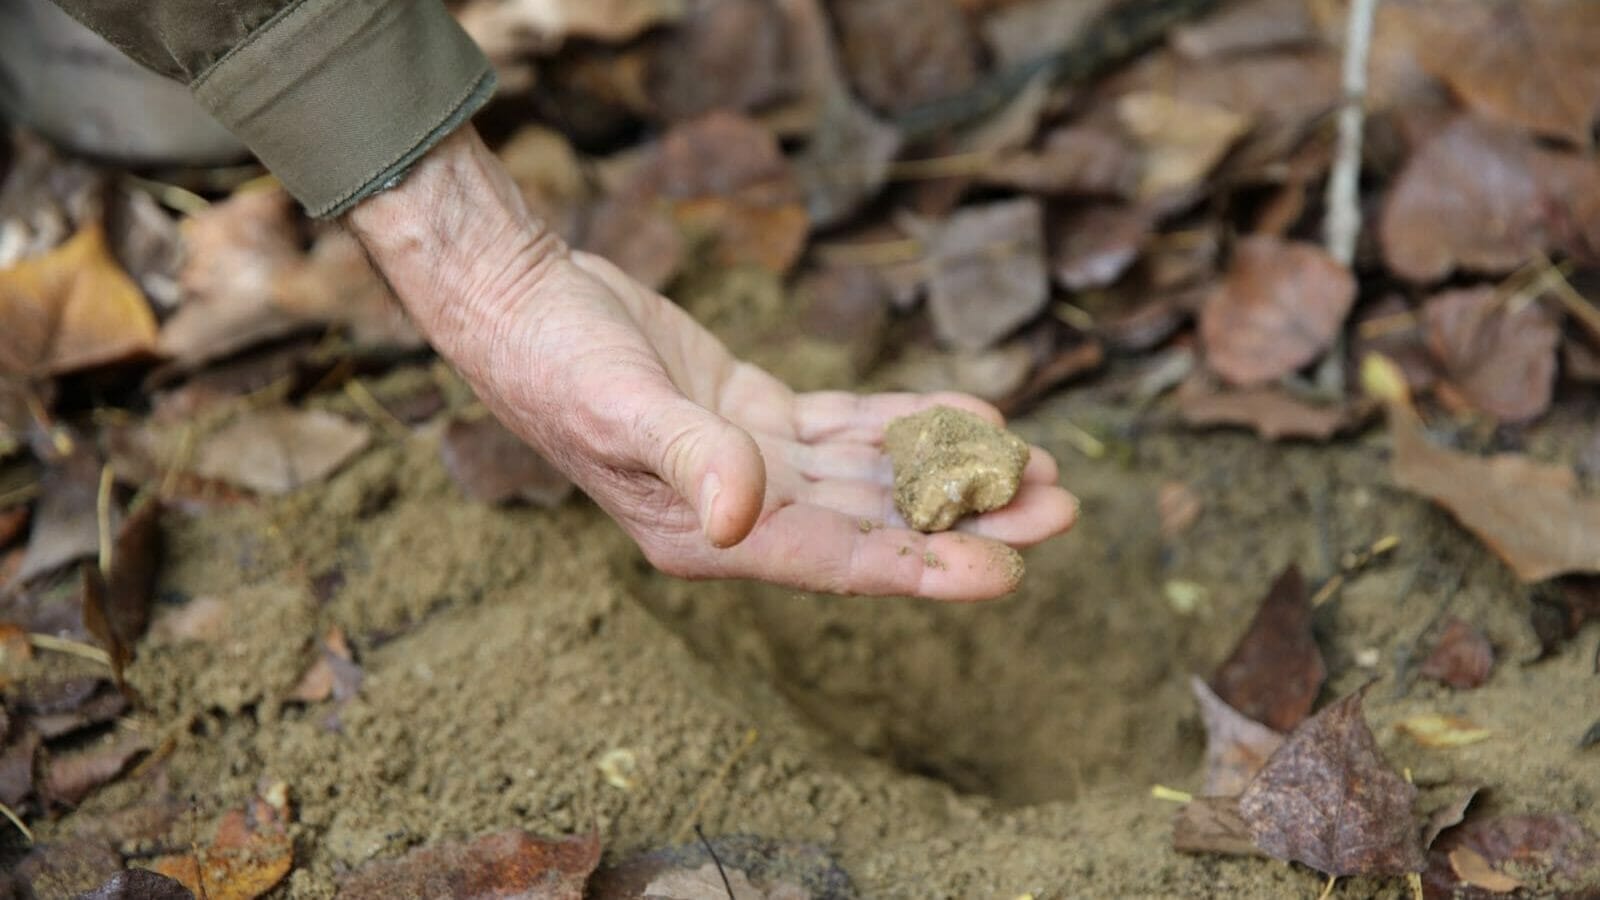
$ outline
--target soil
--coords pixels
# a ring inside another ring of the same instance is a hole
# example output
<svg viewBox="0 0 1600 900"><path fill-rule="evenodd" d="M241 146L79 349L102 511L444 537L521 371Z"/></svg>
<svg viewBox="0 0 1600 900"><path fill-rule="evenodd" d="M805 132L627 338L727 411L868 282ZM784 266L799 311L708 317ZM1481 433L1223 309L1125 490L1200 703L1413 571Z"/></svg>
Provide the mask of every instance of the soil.
<svg viewBox="0 0 1600 900"><path fill-rule="evenodd" d="M993 426L972 413L942 406L891 421L885 430L884 449L893 461L896 509L912 528L926 532L948 531L963 515L993 511L1007 505L1016 494L1030 453L1027 444L1018 437Z"/></svg>
<svg viewBox="0 0 1600 900"><path fill-rule="evenodd" d="M1114 379L1058 397L1012 427L1056 455L1083 508L1075 531L1027 553L1028 575L1015 596L978 606L820 596L743 583L687 583L654 573L622 533L581 496L556 509L490 507L464 498L440 464L438 423L403 437L383 437L330 481L279 499L168 519L162 613L203 597L225 605L223 635L194 641L157 626L128 674L148 703L147 726L177 742L166 762L102 790L75 813L38 829L47 841L162 790L189 803L196 833L272 778L288 782L295 812L296 865L282 896L328 898L350 868L424 844L518 826L547 836L598 829L609 861L692 839L690 829L820 843L834 853L862 897L1313 897L1323 882L1307 869L1261 860L1182 856L1169 849L1172 803L1151 797L1152 785L1197 789L1203 736L1187 677L1211 671L1244 629L1273 576L1294 561L1316 582L1335 571L1340 555L1393 533L1402 543L1317 612L1330 674L1325 700L1373 680L1368 716L1385 754L1432 794L1444 783L1489 785L1478 801L1497 811L1566 811L1600 831L1593 755L1576 741L1600 713L1592 666L1600 633L1590 629L1543 662L1528 623L1529 591L1444 514L1390 486L1383 429L1335 446L1275 445L1234 433L1196 434L1116 400ZM1482 627L1502 660L1481 689L1460 692L1406 676L1423 635L1449 614ZM358 696L342 706L285 702L330 624L342 627L367 677ZM1422 711L1463 715L1495 732L1489 741L1452 750L1423 749L1394 730L1396 720ZM1156 496L1173 479L1187 483L1203 504L1197 523L1177 538L1162 538ZM1397 879L1344 880L1340 898L1407 896ZM1549 456L1567 445L1559 415L1532 445ZM1098 459L1078 452L1087 430L1109 449Z"/></svg>

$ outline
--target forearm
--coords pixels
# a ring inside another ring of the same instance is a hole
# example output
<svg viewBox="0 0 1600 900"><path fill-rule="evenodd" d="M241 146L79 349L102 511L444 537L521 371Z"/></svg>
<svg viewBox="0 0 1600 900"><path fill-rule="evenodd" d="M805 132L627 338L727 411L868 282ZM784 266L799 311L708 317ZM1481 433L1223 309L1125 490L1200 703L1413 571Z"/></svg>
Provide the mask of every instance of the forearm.
<svg viewBox="0 0 1600 900"><path fill-rule="evenodd" d="M514 183L469 124L449 136L415 164L400 183L359 203L344 219L417 324L439 350L454 361L482 357L458 352L465 344L481 344L510 319L508 305L531 295L552 264L568 252L559 238L530 215ZM469 379L482 373L467 371Z"/></svg>

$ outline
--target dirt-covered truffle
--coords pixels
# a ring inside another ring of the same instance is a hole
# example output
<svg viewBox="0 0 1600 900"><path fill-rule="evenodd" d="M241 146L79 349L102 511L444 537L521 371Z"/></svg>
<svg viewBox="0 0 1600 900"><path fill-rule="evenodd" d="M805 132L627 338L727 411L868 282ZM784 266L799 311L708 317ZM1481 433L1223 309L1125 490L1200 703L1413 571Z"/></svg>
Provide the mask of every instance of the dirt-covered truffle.
<svg viewBox="0 0 1600 900"><path fill-rule="evenodd" d="M1016 495L1030 450L1022 439L970 413L942 405L889 422L885 436L885 449L893 463L896 507L911 527L927 533L950 529L964 514L988 512L1006 505Z"/></svg>

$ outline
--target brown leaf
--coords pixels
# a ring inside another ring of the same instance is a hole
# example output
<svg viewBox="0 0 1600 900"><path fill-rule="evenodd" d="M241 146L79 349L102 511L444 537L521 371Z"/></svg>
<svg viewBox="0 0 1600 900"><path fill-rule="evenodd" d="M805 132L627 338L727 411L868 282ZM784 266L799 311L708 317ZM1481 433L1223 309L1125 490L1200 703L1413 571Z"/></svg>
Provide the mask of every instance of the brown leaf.
<svg viewBox="0 0 1600 900"><path fill-rule="evenodd" d="M128 701L108 680L90 679L94 691L68 708L49 711L35 711L28 719L28 725L45 739L50 740L67 735L87 727L104 724L113 721L127 709Z"/></svg>
<svg viewBox="0 0 1600 900"><path fill-rule="evenodd" d="M223 358L247 346L289 333L303 324L275 304L274 292L279 277L299 261L301 254L294 226L292 199L281 189L245 190L188 218L182 225L187 249L179 279L184 299L176 313L161 326L160 351L185 367L196 367L208 361Z"/></svg>
<svg viewBox="0 0 1600 900"><path fill-rule="evenodd" d="M686 13L673 27L650 37L644 52L641 89L646 101L646 111L661 121L678 122L718 110L745 111L757 109L782 97L791 86L784 19L776 4L767 0L691 0L684 4Z"/></svg>
<svg viewBox="0 0 1600 900"><path fill-rule="evenodd" d="M1315 405L1276 387L1259 387L1219 391L1200 378L1190 378L1181 385L1176 395L1179 413L1185 423L1195 427L1238 426L1251 428L1267 440L1295 439L1325 441L1366 421L1372 410L1359 404Z"/></svg>
<svg viewBox="0 0 1600 900"><path fill-rule="evenodd" d="M24 897L68 897L93 888L121 865L121 858L115 850L106 844L94 841L71 839L63 842L44 844L34 847L16 866L16 873L32 890L24 893Z"/></svg>
<svg viewBox="0 0 1600 900"><path fill-rule="evenodd" d="M1452 383L1475 407L1505 423L1521 423L1537 417L1549 407L1554 387L1560 331L1558 320L1537 302L1525 300L1513 306L1516 301L1490 285L1438 293L1425 303L1421 316L1428 346Z"/></svg>
<svg viewBox="0 0 1600 900"><path fill-rule="evenodd" d="M1001 154L977 176L982 182L1035 193L1133 197L1139 180L1139 156L1125 138L1109 125L1076 123L1052 130L1037 149L1018 150Z"/></svg>
<svg viewBox="0 0 1600 900"><path fill-rule="evenodd" d="M1600 571L1600 550L1593 537L1600 532L1600 499L1582 495L1573 470L1512 454L1478 457L1438 447L1427 438L1422 424L1403 392L1399 397L1373 384L1375 371L1393 371L1393 365L1375 357L1364 363L1363 376L1371 391L1387 401L1394 448L1390 469L1397 484L1442 506L1508 564L1522 581L1532 583L1566 573Z"/></svg>
<svg viewBox="0 0 1600 900"><path fill-rule="evenodd" d="M1293 564L1280 575L1267 594L1250 625L1226 661L1219 668L1210 683L1220 699L1246 717L1279 732L1287 732L1299 724L1310 711L1327 673L1312 631L1312 610L1303 577Z"/></svg>
<svg viewBox="0 0 1600 900"><path fill-rule="evenodd" d="M1197 186L1249 127L1249 118L1222 106L1185 100L1163 93L1141 91L1126 94L1117 101L1117 117L1123 128L1142 146L1142 166L1137 193L1142 199L1151 200L1184 194Z"/></svg>
<svg viewBox="0 0 1600 900"><path fill-rule="evenodd" d="M1384 764L1362 714L1362 689L1329 706L1296 728L1240 797L1240 810L1258 847L1274 858L1302 863L1329 875L1398 874L1422 871L1427 864L1411 814L1417 789Z"/></svg>
<svg viewBox="0 0 1600 900"><path fill-rule="evenodd" d="M279 408L248 412L204 441L199 448L195 472L203 477L225 481L262 494L282 494L328 477L367 446L370 436L368 428L321 410L299 410Z"/></svg>
<svg viewBox="0 0 1600 900"><path fill-rule="evenodd" d="M1430 813L1423 830L1423 847L1431 848L1441 833L1461 823L1465 818L1468 809L1482 788L1475 785L1458 790L1449 802Z"/></svg>
<svg viewBox="0 0 1600 900"><path fill-rule="evenodd" d="M1574 636L1588 621L1600 619L1600 576L1570 576L1553 582L1547 590L1535 591L1530 610L1531 625L1541 645L1540 660L1557 651L1564 642Z"/></svg>
<svg viewBox="0 0 1600 900"><path fill-rule="evenodd" d="M874 271L865 266L831 266L804 274L795 286L795 295L802 307L801 324L806 334L846 346L857 372L866 373L877 360L882 350L889 321L889 299L887 287Z"/></svg>
<svg viewBox="0 0 1600 900"><path fill-rule="evenodd" d="M647 896L647 886L666 873L696 870L712 862L711 853L728 869L743 872L757 889L776 890L786 884L803 883L809 892L800 896L821 898L852 897L859 895L848 875L822 847L813 844L782 842L764 838L742 835L710 838L706 845L696 842L656 850L609 863L591 876L584 896L589 900L635 900ZM725 891L714 900L726 900Z"/></svg>
<svg viewBox="0 0 1600 900"><path fill-rule="evenodd" d="M1483 741L1493 736L1493 732L1465 718L1434 713L1421 713L1410 716L1395 723L1395 728L1421 746L1437 749L1465 746Z"/></svg>
<svg viewBox="0 0 1600 900"><path fill-rule="evenodd" d="M212 841L198 848L198 855L183 854L160 857L149 863L152 870L179 882L191 892L208 900L253 900L272 890L287 876L293 865L293 843L285 828L289 820L287 789L281 782L268 787L261 796L252 799L246 809L229 811L219 819Z"/></svg>
<svg viewBox="0 0 1600 900"><path fill-rule="evenodd" d="M98 888L80 895L76 900L194 900L194 895L180 882L149 870L136 868L118 871Z"/></svg>
<svg viewBox="0 0 1600 900"><path fill-rule="evenodd" d="M1356 283L1350 272L1319 247L1308 243L1284 241L1266 236L1250 236L1239 241L1226 277L1201 308L1200 333L1209 366L1228 381L1241 386L1259 385L1291 373L1317 359L1335 340L1356 296Z"/></svg>
<svg viewBox="0 0 1600 900"><path fill-rule="evenodd" d="M1052 222L1056 239L1052 242L1051 263L1056 282L1068 291L1079 292L1108 286L1118 281L1137 259L1153 229L1155 218L1149 209L1128 205L1094 204L1073 210Z"/></svg>
<svg viewBox="0 0 1600 900"><path fill-rule="evenodd" d="M337 626L331 626L322 641L317 659L304 674L299 683L289 692L288 699L306 703L318 703L331 698L341 704L355 696L364 680L364 672L355 662L342 630Z"/></svg>
<svg viewBox="0 0 1600 900"><path fill-rule="evenodd" d="M524 125L496 152L535 218L545 223L559 235L569 240L576 239L580 211L589 199L589 189L580 160L570 141L561 132L539 125Z"/></svg>
<svg viewBox="0 0 1600 900"><path fill-rule="evenodd" d="M1194 525L1202 510L1202 503L1195 491L1182 481L1168 481L1162 482L1157 495L1161 535L1168 540L1178 537Z"/></svg>
<svg viewBox="0 0 1600 900"><path fill-rule="evenodd" d="M572 491L572 483L535 451L490 416L472 420L453 420L447 427L440 446L443 462L450 475L467 495L480 502L498 504L520 499L549 509L559 505Z"/></svg>
<svg viewBox="0 0 1600 900"><path fill-rule="evenodd" d="M983 37L996 58L998 68L1007 69L1033 62L1048 54L1071 46L1081 39L1088 27L1105 11L1115 5L1113 0L1032 0L1002 8L986 18L983 24Z"/></svg>
<svg viewBox="0 0 1600 900"><path fill-rule="evenodd" d="M977 45L961 11L952 0L834 0L828 5L840 37L843 63L859 95L881 110L899 111L965 90L975 82L977 74Z"/></svg>
<svg viewBox="0 0 1600 900"><path fill-rule="evenodd" d="M119 776L132 760L150 749L149 739L141 733L128 731L119 734L88 748L61 755L50 755L46 764L43 793L53 806L75 806L100 787Z"/></svg>
<svg viewBox="0 0 1600 900"><path fill-rule="evenodd" d="M1393 272L1415 283L1437 281L1457 268L1494 275L1510 271L1556 243L1555 230L1570 213L1561 210L1582 209L1594 192L1594 163L1536 147L1522 134L1496 128L1463 116L1433 135L1414 153L1394 181L1385 202L1378 228L1385 260Z"/></svg>
<svg viewBox="0 0 1600 900"><path fill-rule="evenodd" d="M514 896L526 900L582 900L585 882L598 864L602 847L594 834L553 840L535 837L515 828L479 837L467 843L445 842L413 850L398 859L381 859L366 863L341 884L340 896L349 900L403 900L447 897L474 900Z"/></svg>
<svg viewBox="0 0 1600 900"><path fill-rule="evenodd" d="M1197 22L1181 25L1174 29L1171 38L1172 47L1185 56L1202 59L1315 43L1321 40L1321 33L1307 7L1306 0L1247 0L1229 5Z"/></svg>
<svg viewBox="0 0 1600 900"><path fill-rule="evenodd" d="M1012 393L995 401L1004 415L1011 416L1023 412L1046 397L1058 387L1080 376L1096 371L1106 362L1105 349L1099 341L1091 338L1069 342L1064 346L1055 346L1036 367L1024 383Z"/></svg>
<svg viewBox="0 0 1600 900"><path fill-rule="evenodd" d="M1409 42L1423 68L1448 84L1467 105L1485 119L1559 138L1587 148L1591 140L1591 126L1600 107L1600 9L1588 3L1557 0L1492 0L1488 2L1444 6L1415 1L1395 4L1398 15L1390 20L1410 31Z"/></svg>
<svg viewBox="0 0 1600 900"><path fill-rule="evenodd" d="M300 324L321 326L336 325L346 328L357 346L408 349L420 348L424 342L389 289L386 281L378 275L353 233L338 227L319 234L307 255L278 274L271 288L275 307Z"/></svg>
<svg viewBox="0 0 1600 900"><path fill-rule="evenodd" d="M133 658L135 644L143 636L149 620L150 608L162 547L162 535L159 520L163 506L157 497L144 503L123 522L113 543L109 570L105 572L94 566L85 566L83 584L83 620L85 626L105 648L111 659L113 675L121 688L123 670Z"/></svg>
<svg viewBox="0 0 1600 900"><path fill-rule="evenodd" d="M16 810L36 794L37 767L41 740L36 732L26 730L6 744L0 745L0 802Z"/></svg>
<svg viewBox="0 0 1600 900"><path fill-rule="evenodd" d="M30 509L25 505L20 505L9 509L0 510L0 549L4 549L24 533L28 525L30 517Z"/></svg>
<svg viewBox="0 0 1600 900"><path fill-rule="evenodd" d="M1428 868L1424 875L1425 895L1430 898L1488 898L1498 892L1485 887L1484 880L1502 886L1506 883L1492 878L1488 872L1504 875L1509 869L1529 892L1527 896L1585 898L1600 896L1595 886L1600 880L1600 841L1572 816L1546 813L1501 816L1487 819L1474 819L1441 834L1428 856ZM1480 868L1463 853L1463 849L1480 858L1486 866ZM1458 866L1465 866L1473 881L1463 877Z"/></svg>
<svg viewBox="0 0 1600 900"><path fill-rule="evenodd" d="M1522 886L1520 882L1492 868L1486 859L1469 847L1459 847L1447 854L1451 870L1462 884L1495 893L1508 893L1516 890Z"/></svg>
<svg viewBox="0 0 1600 900"><path fill-rule="evenodd" d="M155 348L156 326L154 315L139 288L112 257L101 224L89 224L51 253L25 260L0 272L0 374L55 375L147 354Z"/></svg>
<svg viewBox="0 0 1600 900"><path fill-rule="evenodd" d="M41 496L34 515L26 554L12 584L19 585L80 559L93 556L98 550L97 500L101 463L90 441L70 435L71 451L46 470L41 482Z"/></svg>
<svg viewBox="0 0 1600 900"><path fill-rule="evenodd" d="M1241 794L1284 740L1282 735L1239 713L1220 699L1201 678L1191 677L1191 688L1199 705L1207 736L1206 751L1204 795L1211 797L1235 797Z"/></svg>
<svg viewBox="0 0 1600 900"><path fill-rule="evenodd" d="M612 250L620 251L624 270L662 285L682 263L682 251L661 227L708 242L713 263L724 266L755 265L780 274L792 267L803 247L810 226L798 183L771 133L755 123L732 113L718 112L673 127L658 144L651 146L620 187L597 208L585 241L587 248L613 259ZM629 243L647 240L649 253L626 253Z"/></svg>
<svg viewBox="0 0 1600 900"><path fill-rule="evenodd" d="M891 164L900 152L902 140L898 131L878 119L846 93L834 93L823 104L817 125L804 151L795 161L796 178L805 197L812 228L822 228L842 222L878 194L888 179Z"/></svg>
<svg viewBox="0 0 1600 900"><path fill-rule="evenodd" d="M1471 689L1479 686L1487 680L1494 663L1494 649L1481 631L1459 618L1451 617L1446 623L1437 641L1419 669L1421 675L1459 689Z"/></svg>
<svg viewBox="0 0 1600 900"><path fill-rule="evenodd" d="M1176 851L1187 853L1217 853L1229 855L1254 856L1264 855L1252 840L1249 826L1241 814L1237 796L1222 797L1197 797L1180 808L1174 819L1173 846Z"/></svg>
<svg viewBox="0 0 1600 900"><path fill-rule="evenodd" d="M987 349L1039 313L1048 301L1048 278L1044 260L1042 207L1036 200L1021 198L960 210L939 226L926 242L930 271L929 312L939 338L958 348L968 350Z"/></svg>

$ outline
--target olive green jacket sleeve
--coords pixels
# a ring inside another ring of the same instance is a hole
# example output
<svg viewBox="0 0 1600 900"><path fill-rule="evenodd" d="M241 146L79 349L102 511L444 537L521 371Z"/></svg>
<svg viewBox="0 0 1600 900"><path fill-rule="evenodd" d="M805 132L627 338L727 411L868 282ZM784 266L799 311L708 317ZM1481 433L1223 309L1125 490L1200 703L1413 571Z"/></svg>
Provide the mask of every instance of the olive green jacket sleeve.
<svg viewBox="0 0 1600 900"><path fill-rule="evenodd" d="M410 164L465 120L491 96L495 80L486 58L437 0L55 0L65 10L145 66L186 83L202 106L240 138L315 217L337 215L399 178Z"/></svg>

